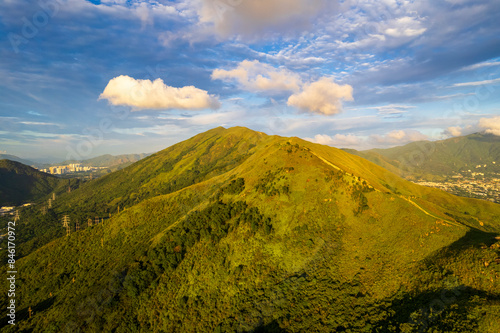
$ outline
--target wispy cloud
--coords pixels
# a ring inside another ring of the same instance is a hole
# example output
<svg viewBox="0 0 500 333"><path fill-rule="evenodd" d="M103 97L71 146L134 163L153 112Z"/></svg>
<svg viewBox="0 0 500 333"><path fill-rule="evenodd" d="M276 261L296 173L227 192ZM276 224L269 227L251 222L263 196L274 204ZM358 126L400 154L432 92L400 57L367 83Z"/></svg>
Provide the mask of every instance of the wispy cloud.
<svg viewBox="0 0 500 333"><path fill-rule="evenodd" d="M439 96L434 96L429 99L433 100L447 100L457 98L462 98L475 95L475 93L458 93L456 94L445 95Z"/></svg>
<svg viewBox="0 0 500 333"><path fill-rule="evenodd" d="M486 67L500 66L500 62L498 61L494 61L490 62L483 62L476 64L467 66L462 68L461 70L464 71L471 71Z"/></svg>
<svg viewBox="0 0 500 333"><path fill-rule="evenodd" d="M317 143L332 146L339 148L368 149L375 147L388 147L406 144L410 142L430 139L429 137L416 130L408 129L406 130L396 130L380 135L380 134L365 136L367 135L360 135L351 133L347 134L340 134L328 135L320 134L313 137L315 138L306 138L306 140Z"/></svg>
<svg viewBox="0 0 500 333"><path fill-rule="evenodd" d="M384 117L385 118L391 118L400 117L404 114L409 112L409 110L417 108L415 107L417 106L407 105L390 104L388 105L379 106L373 107L369 107L366 109L374 109L378 111L377 114Z"/></svg>
<svg viewBox="0 0 500 333"><path fill-rule="evenodd" d="M460 87L479 86L488 85L493 84L500 83L500 78L495 79L487 80L469 82L457 83L452 85L451 87Z"/></svg>
<svg viewBox="0 0 500 333"><path fill-rule="evenodd" d="M59 124L53 123L42 122L28 121L22 121L18 123L21 124L27 125L44 126L54 126L63 127Z"/></svg>
<svg viewBox="0 0 500 333"><path fill-rule="evenodd" d="M298 91L303 83L299 75L284 68L277 69L270 65L261 63L257 60L252 61L244 60L234 69L229 70L219 69L215 69L211 76L213 80L236 80L242 88L251 91Z"/></svg>
<svg viewBox="0 0 500 333"><path fill-rule="evenodd" d="M410 142L425 140L429 139L429 137L423 134L419 131L410 129L411 130L394 130L384 135L373 135L370 137L378 143L387 144L398 144L396 145L404 144Z"/></svg>
<svg viewBox="0 0 500 333"><path fill-rule="evenodd" d="M323 145L327 145L340 148L353 148L357 149L361 147L366 139L365 138L351 134L336 134L331 136L318 134L313 138L305 138L306 140Z"/></svg>

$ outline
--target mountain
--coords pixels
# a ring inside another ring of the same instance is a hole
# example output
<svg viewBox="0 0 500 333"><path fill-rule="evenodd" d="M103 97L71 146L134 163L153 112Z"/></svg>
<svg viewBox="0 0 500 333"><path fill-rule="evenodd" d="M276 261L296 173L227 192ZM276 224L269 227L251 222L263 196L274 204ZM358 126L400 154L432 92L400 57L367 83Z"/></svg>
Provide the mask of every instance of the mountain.
<svg viewBox="0 0 500 333"><path fill-rule="evenodd" d="M140 153L142 154L127 154L114 156L109 154L102 155L97 157L85 160L77 161L79 160L69 160L59 163L53 165L66 165L70 164L77 163L81 164L85 166L104 167L112 168L120 166L121 167L127 166L144 158L152 154Z"/></svg>
<svg viewBox="0 0 500 333"><path fill-rule="evenodd" d="M489 202L457 197L439 190L416 185L364 159L335 148L315 144L296 138L273 136L239 127L226 129L219 127L158 152L123 169L84 184L74 191L60 195L49 212L42 216L36 206L22 209L20 222L23 228L34 225L51 231L53 238L41 240L36 236L20 242L16 270L23 273L16 291L16 327L8 326L6 314L0 326L4 332L313 332L497 332L500 328L499 254L500 206ZM66 236L61 220L65 214L70 218L70 235ZM7 285L1 284L0 299L7 304Z"/></svg>
<svg viewBox="0 0 500 333"><path fill-rule="evenodd" d="M24 203L38 200L52 192L60 193L65 190L70 186L74 187L77 181L65 181L53 176L39 171L24 164L6 159L0 161L0 206L20 205Z"/></svg>
<svg viewBox="0 0 500 333"><path fill-rule="evenodd" d="M14 155L6 154L0 154L0 160L4 160L4 159L21 163L27 165L34 165L35 163L31 161L20 158Z"/></svg>
<svg viewBox="0 0 500 333"><path fill-rule="evenodd" d="M410 143L406 145L387 149L375 149L359 152L353 150L349 151L404 176L429 180L440 179L458 174L469 170L483 172L486 165L486 173L500 173L500 137L492 134L476 133L470 135L437 141L422 141ZM482 169L476 170L477 165L481 165Z"/></svg>

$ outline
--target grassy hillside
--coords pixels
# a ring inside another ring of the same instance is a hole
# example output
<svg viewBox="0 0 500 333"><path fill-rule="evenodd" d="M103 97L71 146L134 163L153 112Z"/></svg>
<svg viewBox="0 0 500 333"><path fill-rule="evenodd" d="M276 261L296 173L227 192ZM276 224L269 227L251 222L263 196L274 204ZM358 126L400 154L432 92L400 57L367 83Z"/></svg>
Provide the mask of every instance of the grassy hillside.
<svg viewBox="0 0 500 333"><path fill-rule="evenodd" d="M492 134L485 134L477 133L470 135L432 142L428 141L415 142L402 146L386 149L374 149L362 152L358 152L351 150L349 152L356 154L403 176L411 176L426 179L437 179L455 174L463 171L470 170L475 171L477 165L487 165L486 169L483 168L478 171L484 172L495 173L500 173L500 137Z"/></svg>
<svg viewBox="0 0 500 333"><path fill-rule="evenodd" d="M68 180L62 180L56 177L39 171L35 169L17 162L5 159L0 161L0 206L19 205L28 202L35 201L54 191L59 193L67 189L68 185L74 185L76 181L69 182Z"/></svg>
<svg viewBox="0 0 500 333"><path fill-rule="evenodd" d="M19 287L17 328L3 326L1 331L86 332L459 332L498 332L500 312L499 264L494 260L500 256L499 243L494 237L500 233L500 207L492 203L456 197L441 191L415 185L372 163L343 151L293 138L270 136L243 128L218 128L201 134L142 160L125 169L91 182L59 198L53 210L55 224L65 214L71 215L71 235L59 237L31 252L17 262L19 272L24 272ZM103 223L91 226L82 223L76 232L74 222L97 216L106 217ZM27 217L36 213L34 207L21 212ZM28 320L28 307L35 311Z"/></svg>

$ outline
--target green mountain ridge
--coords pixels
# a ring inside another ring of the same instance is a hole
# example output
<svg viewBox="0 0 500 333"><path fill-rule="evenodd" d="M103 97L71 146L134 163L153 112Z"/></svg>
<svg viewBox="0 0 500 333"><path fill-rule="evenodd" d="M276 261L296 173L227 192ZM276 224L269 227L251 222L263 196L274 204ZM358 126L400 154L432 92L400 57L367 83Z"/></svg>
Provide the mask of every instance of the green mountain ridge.
<svg viewBox="0 0 500 333"><path fill-rule="evenodd" d="M37 207L28 207L21 212L21 222L28 225L40 223L54 231L54 238L38 242L36 235L17 261L18 271L27 272L19 283L19 321L14 331L83 332L403 332L498 331L500 310L499 266L494 260L499 256L500 210L498 205L483 201L456 197L441 191L416 185L364 159L335 148L315 144L300 139L271 136L239 127L226 129L219 127L163 150L121 170L87 183L70 193L61 194L41 223ZM60 221L63 215L71 216L71 234L66 237ZM99 225L88 225L96 216L100 218ZM14 329L3 323L2 331L10 332ZM28 320L28 307L35 311Z"/></svg>
<svg viewBox="0 0 500 333"><path fill-rule="evenodd" d="M455 175L460 172L468 170L476 170L476 165L488 165L488 171L493 172L500 173L500 165L495 164L500 161L500 136L496 136L492 134L480 133L476 133L465 136L436 141L425 141L413 142L403 146L385 149L374 149L363 151L348 150L349 152L367 159L389 170L405 177L420 178L429 180Z"/></svg>

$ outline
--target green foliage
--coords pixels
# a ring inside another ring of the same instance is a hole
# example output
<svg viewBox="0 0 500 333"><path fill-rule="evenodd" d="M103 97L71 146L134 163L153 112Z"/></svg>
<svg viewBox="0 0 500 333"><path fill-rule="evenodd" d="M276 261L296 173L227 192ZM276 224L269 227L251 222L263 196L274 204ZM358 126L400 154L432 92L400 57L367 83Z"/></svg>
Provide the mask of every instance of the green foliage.
<svg viewBox="0 0 500 333"><path fill-rule="evenodd" d="M229 184L219 189L218 193L217 194L214 198L216 200L220 200L220 199L224 194L233 195L237 195L241 193L244 190L245 186L245 182L244 178L236 178L238 179L233 179Z"/></svg>
<svg viewBox="0 0 500 333"><path fill-rule="evenodd" d="M255 186L257 190L261 192L267 196L274 196L283 194L287 195L290 193L289 180L288 176L285 174L294 170L294 167L287 167L283 168L279 168L274 171L268 171L260 178Z"/></svg>

